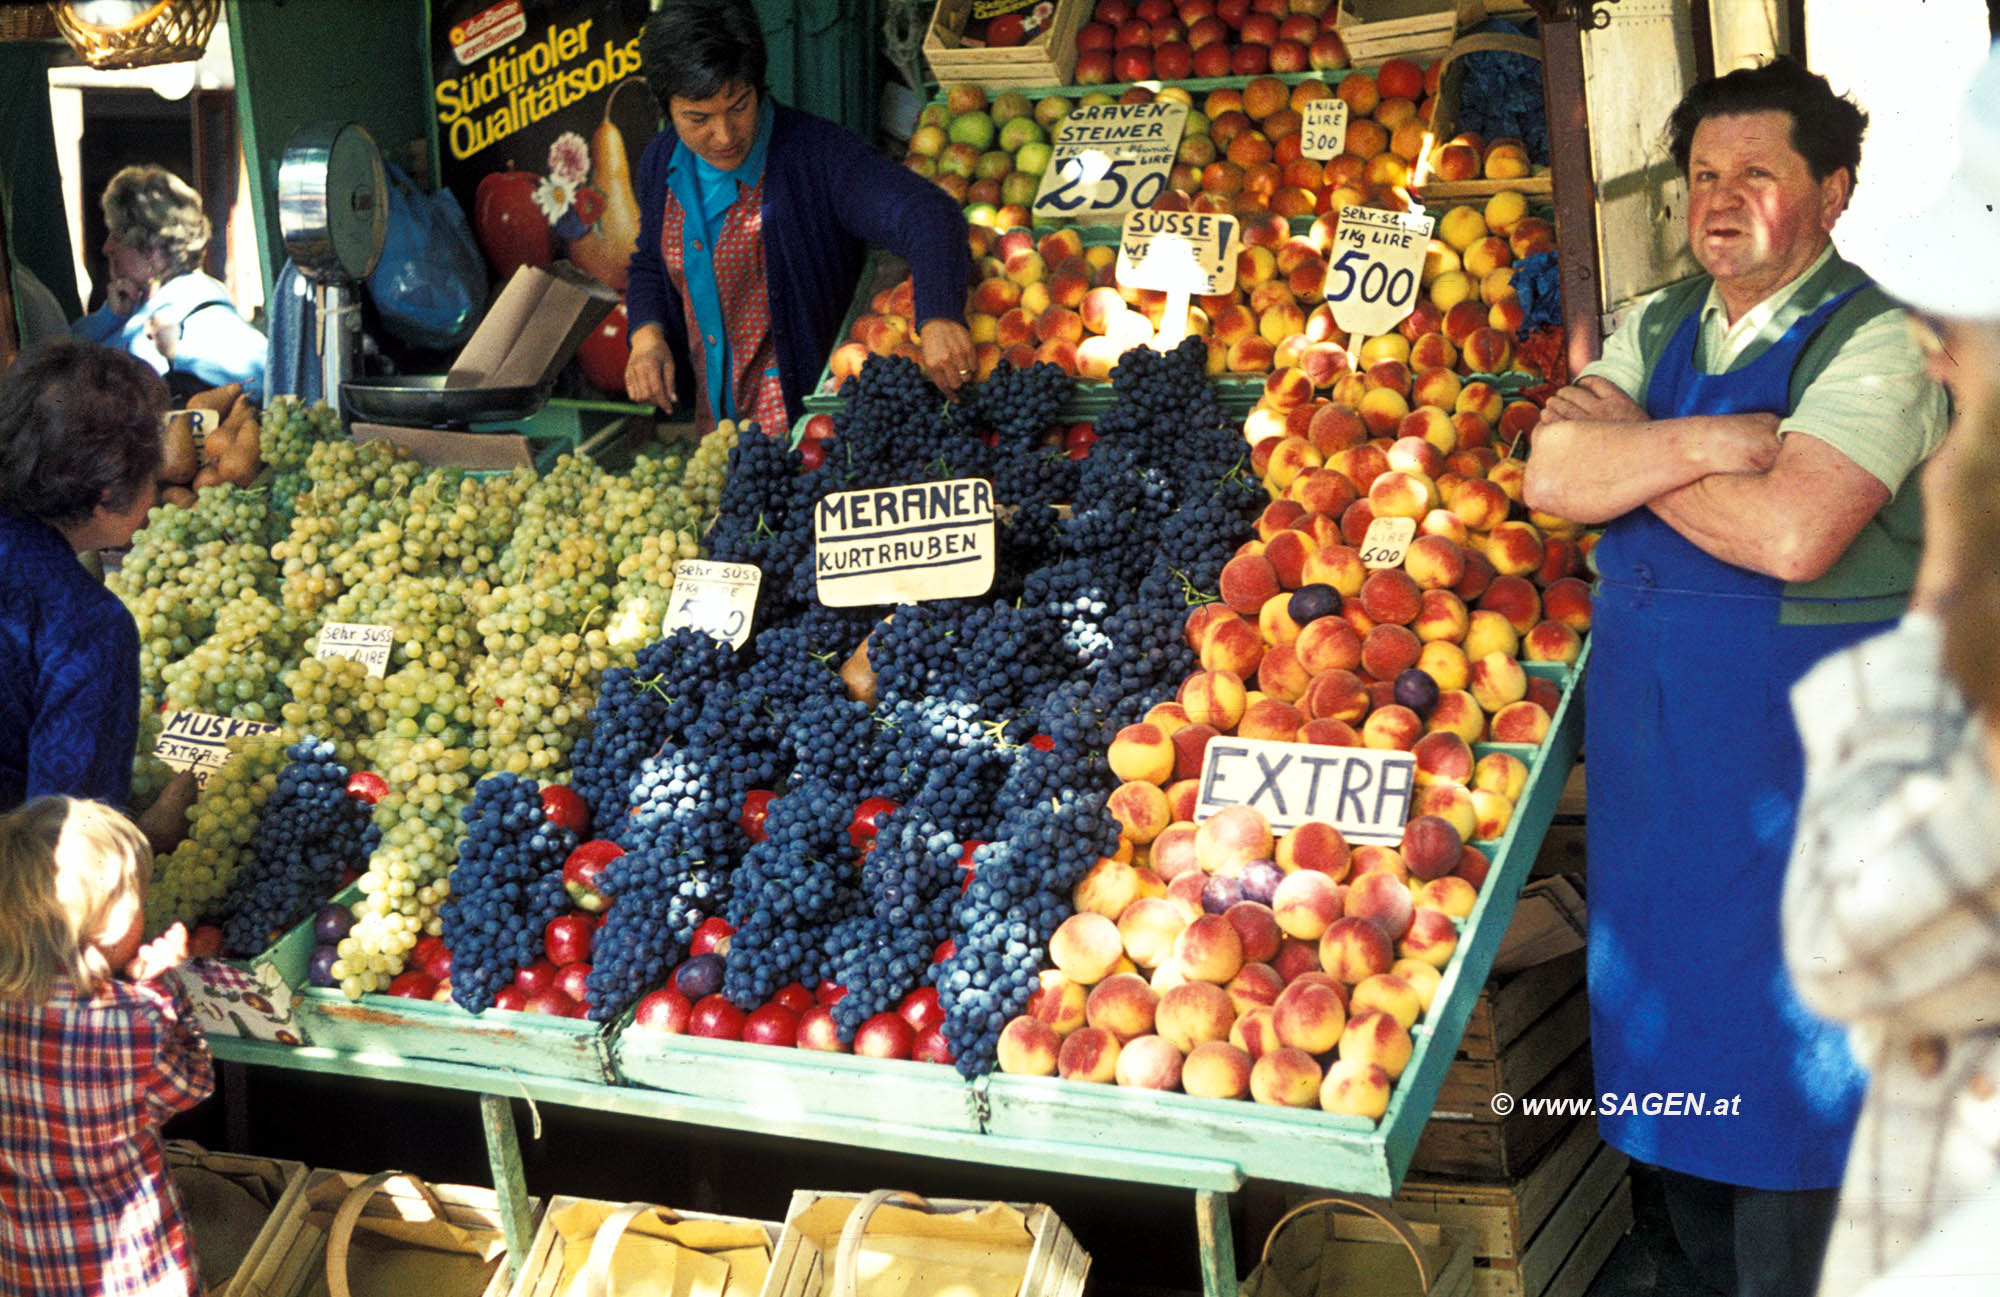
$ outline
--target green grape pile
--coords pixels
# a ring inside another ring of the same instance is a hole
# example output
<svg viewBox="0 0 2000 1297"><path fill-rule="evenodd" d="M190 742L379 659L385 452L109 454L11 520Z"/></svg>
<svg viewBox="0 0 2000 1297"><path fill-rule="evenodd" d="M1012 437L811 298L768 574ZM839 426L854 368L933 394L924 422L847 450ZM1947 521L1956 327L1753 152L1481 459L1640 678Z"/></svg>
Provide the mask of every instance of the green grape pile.
<svg viewBox="0 0 2000 1297"><path fill-rule="evenodd" d="M278 476L303 476L312 447L320 442L344 438L338 413L325 401L316 401L308 405L291 393L273 396L262 412L260 422L260 455Z"/></svg>
<svg viewBox="0 0 2000 1297"><path fill-rule="evenodd" d="M351 768L355 765L360 741L386 729L388 713L383 701L384 681L370 674L363 664L349 659L304 657L281 676L280 683L287 700L280 708L285 725L320 736L335 744L337 760Z"/></svg>
<svg viewBox="0 0 2000 1297"><path fill-rule="evenodd" d="M602 672L616 662L603 630L539 637L518 657L486 656L475 662L469 684L478 724L470 743L483 773L506 771L545 781L567 769L570 750L583 733Z"/></svg>
<svg viewBox="0 0 2000 1297"><path fill-rule="evenodd" d="M420 578L398 574L388 579L377 578L355 585L324 609L318 621L388 625L394 632L391 666L421 663L436 671L463 669L480 649L474 623L474 610L488 593L482 582L455 576L436 575Z"/></svg>
<svg viewBox="0 0 2000 1297"><path fill-rule="evenodd" d="M211 634L184 657L162 668L163 698L168 707L262 721L277 720L281 709L280 677L298 651L298 619L253 590L218 608Z"/></svg>
<svg viewBox="0 0 2000 1297"><path fill-rule="evenodd" d="M213 915L237 869L248 860L262 807L276 788L278 775L288 760L286 749L298 736L282 728L266 734L230 739L230 758L210 778L191 811L189 835L168 854L157 859L145 900L147 935L155 935L177 921L191 925Z"/></svg>
<svg viewBox="0 0 2000 1297"><path fill-rule="evenodd" d="M164 715L156 708L142 709L139 721L139 729L131 783L131 806L134 811L142 811L151 805L176 772L153 753L164 726Z"/></svg>

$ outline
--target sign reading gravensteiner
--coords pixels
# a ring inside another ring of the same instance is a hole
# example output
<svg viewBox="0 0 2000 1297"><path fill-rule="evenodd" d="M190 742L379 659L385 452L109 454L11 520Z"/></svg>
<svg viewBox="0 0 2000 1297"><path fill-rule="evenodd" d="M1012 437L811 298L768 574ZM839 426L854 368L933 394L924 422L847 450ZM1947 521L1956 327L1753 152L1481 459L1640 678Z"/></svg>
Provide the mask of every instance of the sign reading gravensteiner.
<svg viewBox="0 0 2000 1297"><path fill-rule="evenodd" d="M257 735L275 731L278 725L186 710L178 710L165 713L162 730L153 753L173 769L193 772L199 786L205 787L209 777L225 763L229 755L227 740L240 735Z"/></svg>
<svg viewBox="0 0 2000 1297"><path fill-rule="evenodd" d="M1230 805L1251 805L1263 813L1275 832L1283 832L1311 819L1331 823L1352 843L1399 844L1414 796L1414 758L1409 752L1286 742L1223 736L1209 741L1201 770L1195 819L1201 820Z"/></svg>
<svg viewBox="0 0 2000 1297"><path fill-rule="evenodd" d="M1150 207L1165 189L1187 117L1187 105L1173 102L1078 107L1057 125L1050 158L1031 208L1034 218L1079 220Z"/></svg>
<svg viewBox="0 0 2000 1297"><path fill-rule="evenodd" d="M1145 210L1128 213L1123 222L1115 271L1118 284L1133 288L1208 295L1232 292L1236 285L1240 221L1225 214Z"/></svg>
<svg viewBox="0 0 2000 1297"><path fill-rule="evenodd" d="M996 552L995 509L991 485L986 479L970 478L831 494L817 504L814 517L815 542L814 565L819 601L826 606L846 607L978 596L990 589L994 577Z"/></svg>
<svg viewBox="0 0 2000 1297"><path fill-rule="evenodd" d="M674 584L661 631L665 635L683 627L697 629L739 650L749 637L756 599L761 582L761 571L756 565L689 559L674 564Z"/></svg>
<svg viewBox="0 0 2000 1297"><path fill-rule="evenodd" d="M1418 295L1423 264L1435 220L1425 212L1402 213L1350 205L1341 210L1334 234L1325 281L1325 295L1338 328L1344 332L1378 335L1390 332L1410 314Z"/></svg>
<svg viewBox="0 0 2000 1297"><path fill-rule="evenodd" d="M346 659L361 662L373 677L381 678L386 675L393 644L394 628L385 625L357 623L327 623L322 626L316 641L314 656L321 659Z"/></svg>

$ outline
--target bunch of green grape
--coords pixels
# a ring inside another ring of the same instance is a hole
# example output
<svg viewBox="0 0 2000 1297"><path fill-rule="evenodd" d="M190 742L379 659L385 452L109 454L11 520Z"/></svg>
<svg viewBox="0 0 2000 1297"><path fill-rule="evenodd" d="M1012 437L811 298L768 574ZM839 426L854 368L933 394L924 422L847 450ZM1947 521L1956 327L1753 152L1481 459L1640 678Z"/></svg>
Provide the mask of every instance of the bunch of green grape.
<svg viewBox="0 0 2000 1297"><path fill-rule="evenodd" d="M737 439L738 430L733 421L724 420L713 430L702 437L695 451L687 460L681 483L683 495L698 520L697 530L704 533L718 512L727 475L728 454Z"/></svg>
<svg viewBox="0 0 2000 1297"><path fill-rule="evenodd" d="M279 773L287 762L286 749L297 735L281 727L269 733L230 739L230 757L209 779L189 814L189 835L167 855L157 859L145 899L147 934L156 934L177 921L192 924L212 916L236 870L247 861L263 807L275 789Z"/></svg>
<svg viewBox="0 0 2000 1297"><path fill-rule="evenodd" d="M387 518L400 518L406 508L408 491L426 470L402 447L386 439L360 443L336 439L315 444L308 454L307 473L312 485L294 501L294 517L327 517L337 521L336 536L359 537Z"/></svg>
<svg viewBox="0 0 2000 1297"><path fill-rule="evenodd" d="M411 663L389 674L381 681L380 700L384 719L382 727L356 745L368 765L394 784L399 783L389 771L401 744L433 739L446 748L463 747L475 726L476 716L463 674L456 670L438 670L421 663Z"/></svg>
<svg viewBox="0 0 2000 1297"><path fill-rule="evenodd" d="M470 743L484 773L508 771L545 781L566 770L571 749L587 728L588 713L596 701L601 673L618 661L605 632L600 628L581 633L545 636L534 641L522 655L506 657L484 656L474 663L469 683L478 724Z"/></svg>
<svg viewBox="0 0 2000 1297"><path fill-rule="evenodd" d="M164 725L164 714L154 707L142 707L140 716L131 783L130 806L134 812L140 812L151 805L177 772L153 753Z"/></svg>
<svg viewBox="0 0 2000 1297"><path fill-rule="evenodd" d="M374 822L383 835L358 883L363 898L354 905L355 925L339 945L333 973L350 998L385 988L406 965L408 954L421 937L441 931L438 911L449 894L448 873L456 858L456 843L462 831L460 813L469 798L473 780L471 752L437 737L390 741L381 748L375 768L393 790L375 807Z"/></svg>
<svg viewBox="0 0 2000 1297"><path fill-rule="evenodd" d="M619 563L610 600L611 611L606 622L607 640L615 655L614 665L627 665L641 647L660 636L675 580L675 564L684 559L701 558L701 547L694 532L685 529L648 535L639 546Z"/></svg>
<svg viewBox="0 0 2000 1297"><path fill-rule="evenodd" d="M277 475L304 475L312 447L319 442L345 438L338 413L323 400L305 404L293 393L273 396L263 410L260 419L260 455Z"/></svg>
<svg viewBox="0 0 2000 1297"><path fill-rule="evenodd" d="M279 681L287 699L280 711L286 725L319 735L335 744L337 759L351 768L357 763L359 742L378 733L387 726L387 712L383 702L383 679L370 674L362 663L344 658L320 658L307 656L283 673Z"/></svg>
<svg viewBox="0 0 2000 1297"><path fill-rule="evenodd" d="M398 574L386 580L378 578L357 583L321 611L320 621L386 625L394 632L391 660L393 666L420 663L439 671L463 668L479 650L473 611L488 592L481 583L454 575L435 575L421 578Z"/></svg>
<svg viewBox="0 0 2000 1297"><path fill-rule="evenodd" d="M281 599L286 608L304 615L314 615L341 595L345 585L334 575L334 561L344 545L337 518L302 515L295 518L286 537L272 546L271 558L280 565Z"/></svg>
<svg viewBox="0 0 2000 1297"><path fill-rule="evenodd" d="M516 581L494 586L476 605L478 616L475 628L488 655L518 655L540 636L584 631L593 619L602 624L615 576L604 542L595 536L573 533L540 550L516 570Z"/></svg>
<svg viewBox="0 0 2000 1297"><path fill-rule="evenodd" d="M251 720L275 721L282 705L280 676L298 654L298 619L258 593L248 592L218 609L212 633L185 656L161 669L162 697L170 708L201 711Z"/></svg>

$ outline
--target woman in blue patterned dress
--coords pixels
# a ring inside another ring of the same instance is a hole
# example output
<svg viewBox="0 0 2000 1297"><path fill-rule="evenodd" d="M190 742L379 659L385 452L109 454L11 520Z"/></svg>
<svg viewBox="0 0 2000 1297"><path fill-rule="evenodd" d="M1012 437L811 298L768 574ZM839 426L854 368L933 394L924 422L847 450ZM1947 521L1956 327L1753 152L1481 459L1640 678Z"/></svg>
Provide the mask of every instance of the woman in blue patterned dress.
<svg viewBox="0 0 2000 1297"><path fill-rule="evenodd" d="M127 805L139 717L138 633L129 612L81 563L81 552L127 545L154 501L167 389L144 360L106 346L60 340L23 357L0 383L0 813L46 793L95 799L121 809ZM192 781L179 781L140 822L155 843L179 836Z"/></svg>

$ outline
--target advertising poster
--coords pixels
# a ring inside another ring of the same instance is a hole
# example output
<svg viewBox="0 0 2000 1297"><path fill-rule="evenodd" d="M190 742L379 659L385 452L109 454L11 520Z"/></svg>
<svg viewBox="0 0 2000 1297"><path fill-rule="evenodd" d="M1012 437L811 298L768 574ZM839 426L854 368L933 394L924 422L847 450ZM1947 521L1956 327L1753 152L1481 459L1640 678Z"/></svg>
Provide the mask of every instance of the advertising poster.
<svg viewBox="0 0 2000 1297"><path fill-rule="evenodd" d="M648 9L644 0L433 0L431 38L432 104L439 146L441 178L467 213L497 289L520 265L545 266L562 257L623 294L627 265L640 226L633 171L661 120L641 75L638 36ZM625 314L622 302L578 350L578 363L590 383L614 397L624 396Z"/></svg>

